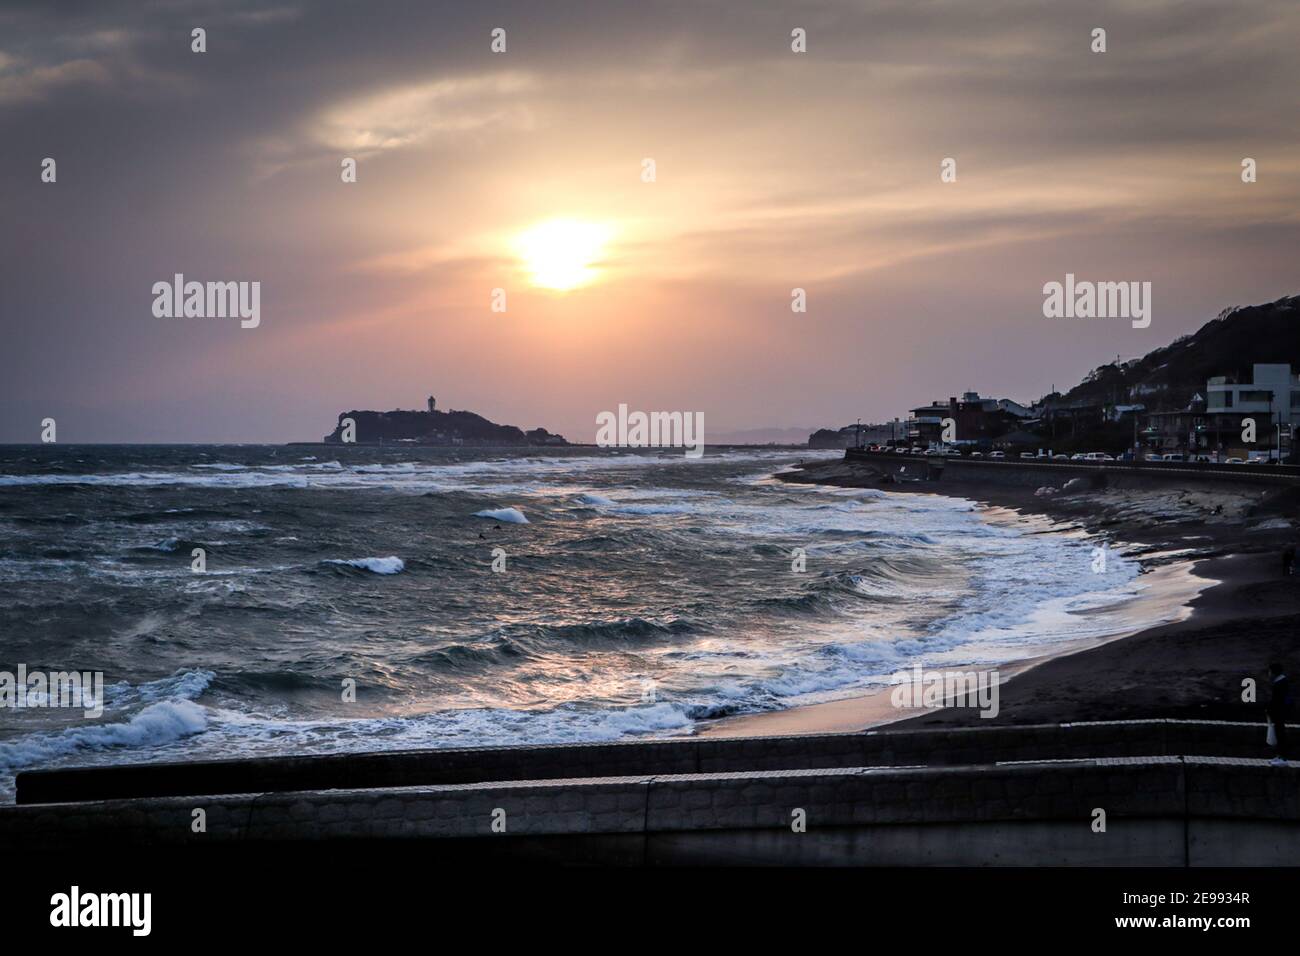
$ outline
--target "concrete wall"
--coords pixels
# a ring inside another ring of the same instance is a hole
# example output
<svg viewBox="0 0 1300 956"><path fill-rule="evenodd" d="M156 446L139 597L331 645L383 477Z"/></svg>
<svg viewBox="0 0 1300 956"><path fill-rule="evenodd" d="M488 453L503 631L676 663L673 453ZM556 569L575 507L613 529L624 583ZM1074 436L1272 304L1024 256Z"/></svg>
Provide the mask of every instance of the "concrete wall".
<svg viewBox="0 0 1300 956"><path fill-rule="evenodd" d="M207 845L237 841L421 839L421 854L646 864L691 863L985 865L1032 864L1177 865L1248 865L1300 860L1300 766L1273 767L1260 760L1212 757L1126 757L958 767L790 770L736 773L701 773L363 790L337 790L16 806L0 810L0 847L45 852L94 846ZM195 807L206 812L207 833L194 834L191 827ZM1094 808L1107 812L1106 833L1092 831ZM806 833L790 829L796 809L806 814ZM493 833L494 811L505 811L505 833Z"/></svg>
<svg viewBox="0 0 1300 956"><path fill-rule="evenodd" d="M741 738L689 738L576 745L468 748L132 765L19 773L15 786L19 804L151 796L277 792L301 790L441 785L493 781L863 767L976 765L1007 761L1065 758L1178 755L1266 756L1264 725L1216 722L1155 720L1042 725L899 730L884 729L863 733Z"/></svg>
<svg viewBox="0 0 1300 956"><path fill-rule="evenodd" d="M1060 485L1074 477L1091 476L1091 480L1113 487L1163 487L1193 483L1210 486L1217 484L1239 493L1243 488L1300 484L1300 467L1288 465L1221 465L1186 463L1153 464L1058 462L1024 461L1014 457L1000 460L960 458L943 457L943 480L976 481L1031 486ZM926 476L928 456L879 454L850 449L845 454L846 461L858 461L895 474L904 466L908 475Z"/></svg>

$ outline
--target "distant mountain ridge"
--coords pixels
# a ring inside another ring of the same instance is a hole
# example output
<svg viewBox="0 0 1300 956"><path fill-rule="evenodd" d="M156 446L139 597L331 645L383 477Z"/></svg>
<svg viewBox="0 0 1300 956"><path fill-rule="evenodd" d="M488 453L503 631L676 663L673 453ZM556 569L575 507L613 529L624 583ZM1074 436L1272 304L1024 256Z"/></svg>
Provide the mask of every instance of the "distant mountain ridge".
<svg viewBox="0 0 1300 956"><path fill-rule="evenodd" d="M1064 394L1052 392L1033 403L1031 426L1062 414L1074 421L1118 422L1123 414L1184 410L1198 393L1204 399L1208 379L1221 376L1234 383L1252 382L1254 364L1289 364L1294 372L1300 369L1300 295L1291 295L1263 304L1228 308L1196 331L1137 358L1098 366ZM808 437L809 448L843 448L858 444L885 443L904 436L916 442L917 430L910 421L905 424L912 430L897 431L897 423L870 424L818 429Z"/></svg>
<svg viewBox="0 0 1300 956"><path fill-rule="evenodd" d="M853 447L857 444L858 430L853 426L846 426L840 429L824 428L818 429L807 436L806 442L809 449L833 449Z"/></svg>
<svg viewBox="0 0 1300 956"><path fill-rule="evenodd" d="M709 433L709 444L759 445L766 444L789 445L801 445L805 442L810 429L806 427L792 427L771 426L746 429L720 430Z"/></svg>
<svg viewBox="0 0 1300 956"><path fill-rule="evenodd" d="M1254 363L1289 363L1293 369L1300 369L1300 295L1292 295L1269 303L1227 309L1195 332L1133 360L1099 366L1054 403L1065 406L1133 402L1145 403L1149 410L1182 408L1197 392L1203 392L1208 378L1222 375L1237 381L1249 381Z"/></svg>

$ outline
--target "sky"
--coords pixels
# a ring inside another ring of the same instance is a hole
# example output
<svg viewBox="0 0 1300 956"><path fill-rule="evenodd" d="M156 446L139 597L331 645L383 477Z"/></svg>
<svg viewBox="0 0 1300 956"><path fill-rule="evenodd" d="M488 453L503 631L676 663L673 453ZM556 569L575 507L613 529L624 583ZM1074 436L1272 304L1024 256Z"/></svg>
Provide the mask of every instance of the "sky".
<svg viewBox="0 0 1300 956"><path fill-rule="evenodd" d="M590 442L601 410L702 411L707 440L749 429L808 429L907 416L907 409L969 390L1027 402L1073 384L1099 363L1140 355L1198 327L1225 309L1300 292L1300 5L1291 0L1050 2L1019 0L707 0L456 2L5 2L0 5L0 442L39 442L43 418L55 418L60 443L319 440L345 409L422 408L425 400ZM1153 321L1044 317L1044 285L1070 273L1082 280L1151 282ZM156 316L154 286L180 273L189 281L260 282L260 324L244 329L237 318ZM1257 182L1241 181L1245 157L1257 161ZM194 28L206 30L206 52L192 50ZM55 182L41 181L45 158L55 159ZM804 289L806 312L792 310L793 289ZM1094 52L1094 28L1105 29L1106 52Z"/></svg>

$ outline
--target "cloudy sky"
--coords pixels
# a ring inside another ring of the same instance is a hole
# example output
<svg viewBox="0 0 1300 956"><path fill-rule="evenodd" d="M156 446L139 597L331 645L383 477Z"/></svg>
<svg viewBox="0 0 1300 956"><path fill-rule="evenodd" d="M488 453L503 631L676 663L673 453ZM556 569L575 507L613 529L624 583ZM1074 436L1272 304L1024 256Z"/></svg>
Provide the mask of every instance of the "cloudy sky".
<svg viewBox="0 0 1300 956"><path fill-rule="evenodd" d="M591 441L602 409L704 411L707 435L766 426L828 426L895 416L920 403L971 389L1028 401L1108 360L1141 354L1197 327L1225 308L1300 293L1300 6L1292 0L1078 2L877 0L702 0L457 2L6 2L0 23L0 441L39 441L41 418L55 417L61 441L272 441L319 438L347 408L417 407L430 392L445 406ZM1143 330L1122 319L1045 319L1042 286L1069 273L1083 279L1153 283L1153 322ZM154 317L152 286L178 273L191 280L261 282L261 326L243 330L236 319ZM1258 183L1241 182L1242 158L1258 161ZM57 182L41 182L43 158L57 160ZM792 29L806 29L807 53L791 51ZM957 181L940 182L943 158L956 159ZM191 52L193 28L206 29L207 52ZM357 160L357 183L342 182L341 161ZM793 288L806 289L807 312L791 312ZM1091 52L1093 28L1106 29L1106 53ZM492 312L493 289L506 290L506 312ZM490 49L496 27L505 30L506 52Z"/></svg>

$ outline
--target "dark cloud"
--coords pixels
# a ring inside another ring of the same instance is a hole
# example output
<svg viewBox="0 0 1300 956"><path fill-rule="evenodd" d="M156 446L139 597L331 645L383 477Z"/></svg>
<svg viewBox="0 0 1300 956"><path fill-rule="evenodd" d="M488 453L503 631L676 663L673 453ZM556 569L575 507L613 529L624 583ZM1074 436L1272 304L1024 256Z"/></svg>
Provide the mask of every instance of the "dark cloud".
<svg viewBox="0 0 1300 956"><path fill-rule="evenodd" d="M381 404L396 376L377 371L393 348L487 402L486 384L438 363L492 346L476 304L502 257L469 241L538 214L551 196L583 211L663 223L629 238L611 267L637 295L593 312L660 310L717 328L707 347L724 349L727 332L810 276L822 283L785 377L826 382L825 357L847 336L959 378L958 360L932 356L928 336L944 333L976 350L980 329L1006 337L986 354L985 388L1060 381L1133 342L1115 328L1063 349L1060 330L1007 325L1005 316L1031 314L1043 274L1120 268L1160 279L1170 311L1144 349L1189 330L1230 304L1294 292L1300 157L1295 111L1300 16L1292 0L1096 3L728 0L677 2L106 2L9 2L0 12L0 309L6 347L0 355L0 440L29 440L40 417L62 411L78 423L59 432L84 439L284 439L316 434L338 404ZM690 375L710 375L708 414L735 427L816 421L899 412L918 398L905 374L880 383L866 403L857 385L794 393L778 414L754 407L753 373L702 355L667 384L691 395ZM178 271L202 278L261 278L277 319L249 337L215 326L163 326L148 313L149 285ZM543 378L490 398L500 405L536 408L567 428L588 416L568 369L559 388L537 404ZM319 387L308 373L271 376L265 360L297 349L317 355ZM368 269L366 263L428 251L428 266L411 273ZM637 192L635 164L650 154L662 163L658 193ZM339 155L363 158L356 190L336 189ZM863 316L907 313L909 296L934 325L864 321ZM1259 159L1261 182L1246 188L1236 176L1243 155ZM958 158L959 183L938 187L938 161ZM411 349L408 337L435 328L443 348ZM509 55L490 55L489 30L508 28ZM385 329L339 345L321 330ZM809 54L790 55L789 31L808 29ZM1089 30L1108 29L1108 53L1089 53ZM58 185L39 183L39 162L58 159ZM190 53L191 28L208 30L208 53Z"/></svg>

